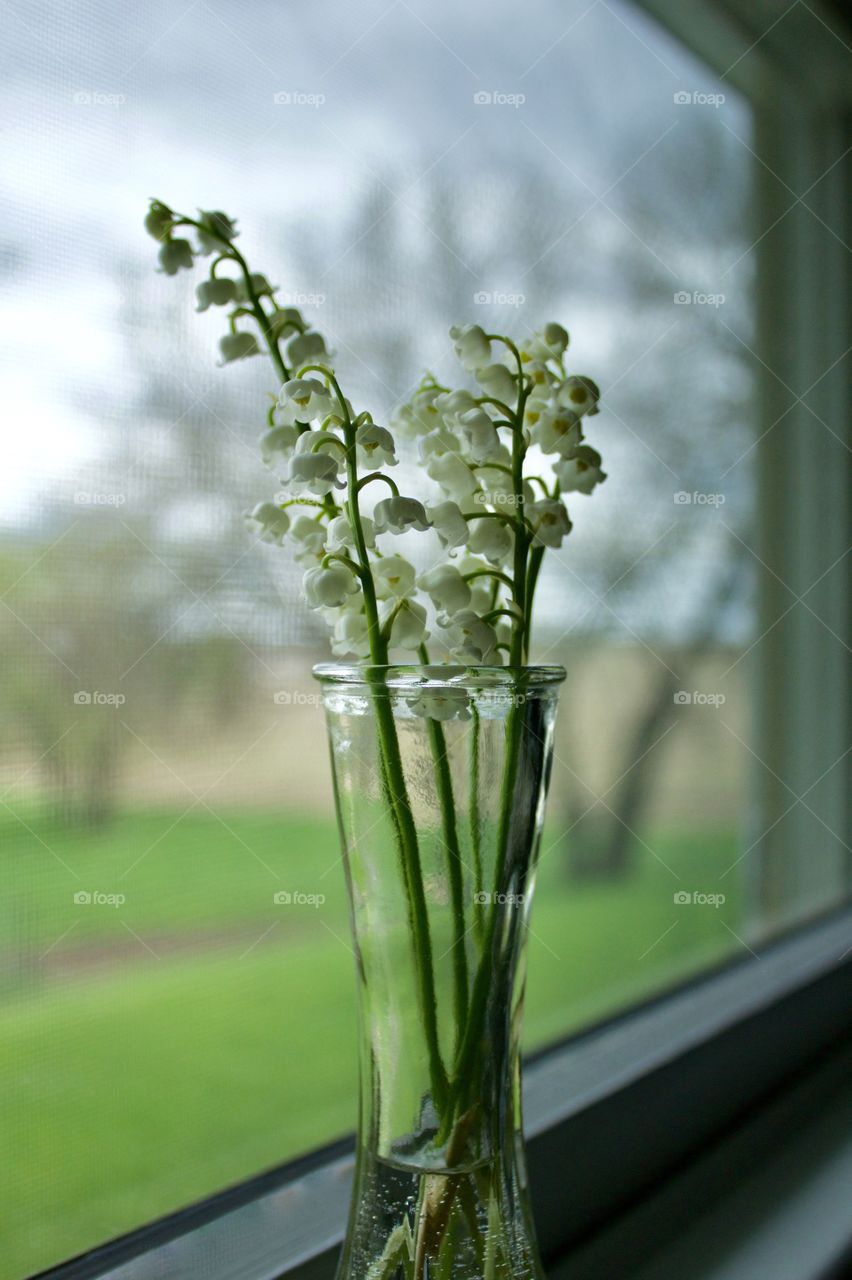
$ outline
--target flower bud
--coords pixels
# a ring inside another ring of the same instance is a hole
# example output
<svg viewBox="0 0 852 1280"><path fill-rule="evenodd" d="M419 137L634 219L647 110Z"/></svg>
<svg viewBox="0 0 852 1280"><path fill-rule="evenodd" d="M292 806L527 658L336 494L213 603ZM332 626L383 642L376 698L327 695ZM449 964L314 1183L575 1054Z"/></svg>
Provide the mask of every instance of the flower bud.
<svg viewBox="0 0 852 1280"><path fill-rule="evenodd" d="M172 238L162 243L158 256L163 272L169 275L175 275L180 268L191 268L193 264L192 246L188 240L180 238Z"/></svg>
<svg viewBox="0 0 852 1280"><path fill-rule="evenodd" d="M225 334L220 340L219 345L224 364L240 359L262 354L255 337L252 333L244 331Z"/></svg>
<svg viewBox="0 0 852 1280"><path fill-rule="evenodd" d="M159 242L165 242L169 237L174 221L174 214L167 206L153 199L144 220L144 227L147 233Z"/></svg>

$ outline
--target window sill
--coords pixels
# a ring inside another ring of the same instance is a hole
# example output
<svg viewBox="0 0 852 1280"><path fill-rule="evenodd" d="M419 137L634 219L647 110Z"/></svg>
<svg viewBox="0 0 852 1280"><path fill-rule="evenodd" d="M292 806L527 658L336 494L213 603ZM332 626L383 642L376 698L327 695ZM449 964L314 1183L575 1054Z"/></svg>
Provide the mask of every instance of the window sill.
<svg viewBox="0 0 852 1280"><path fill-rule="evenodd" d="M819 1058L840 1036L852 1032L852 910L816 924L766 949L761 958L737 963L537 1056L526 1068L525 1099L532 1194L544 1257L554 1258L585 1243L644 1196L652 1194L674 1170L708 1148L745 1113ZM352 1168L351 1144L345 1142L265 1175L48 1272L52 1280L151 1280L164 1275L189 1280L329 1280L343 1230Z"/></svg>

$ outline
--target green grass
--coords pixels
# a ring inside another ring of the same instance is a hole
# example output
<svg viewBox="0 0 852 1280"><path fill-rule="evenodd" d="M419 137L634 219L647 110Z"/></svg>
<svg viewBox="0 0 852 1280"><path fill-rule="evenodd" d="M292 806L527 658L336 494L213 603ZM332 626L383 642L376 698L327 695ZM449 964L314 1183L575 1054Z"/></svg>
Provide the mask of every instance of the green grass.
<svg viewBox="0 0 852 1280"><path fill-rule="evenodd" d="M103 833L83 837L24 813L29 830L11 819L0 828L6 873L1 913L4 986L0 995L0 1128L5 1156L0 1173L0 1280L15 1280L351 1129L355 1114L354 985L336 830L332 824L268 814L230 814L223 823L196 809L178 821L179 813L129 814ZM544 858L532 921L527 1009L527 1044L541 1044L686 976L737 948L723 921L739 931L741 909L734 876L718 879L736 855L729 834L667 835L647 840L680 879L643 851L630 878L604 884L571 884L556 848ZM675 906L672 893L679 888L727 892L724 908ZM280 888L327 895L323 908L277 909L271 897ZM122 907L74 906L76 889L126 894ZM30 963L11 965L14 950L29 955Z"/></svg>

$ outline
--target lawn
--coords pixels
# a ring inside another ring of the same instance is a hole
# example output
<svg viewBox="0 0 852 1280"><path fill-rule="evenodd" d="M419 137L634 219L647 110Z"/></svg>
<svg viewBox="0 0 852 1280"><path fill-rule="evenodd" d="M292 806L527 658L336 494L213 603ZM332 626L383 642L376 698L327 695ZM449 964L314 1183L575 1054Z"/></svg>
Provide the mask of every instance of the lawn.
<svg viewBox="0 0 852 1280"><path fill-rule="evenodd" d="M355 1115L353 976L336 830L331 823L265 813L231 813L220 819L196 808L182 816L179 811L127 815L100 834L71 833L33 813L0 826L6 873L0 913L0 1128L5 1156L0 1174L0 1280L16 1280L350 1129ZM544 856L532 921L527 1010L527 1044L539 1045L684 977L738 947L725 923L739 932L742 910L736 876L718 879L737 854L729 833L668 833L645 837L661 861L640 847L630 876L606 883L571 883L559 843ZM725 906L677 906L672 896L677 889L727 893ZM326 895L321 907L277 907L272 897L281 890ZM73 902L79 892L125 897L121 904Z"/></svg>

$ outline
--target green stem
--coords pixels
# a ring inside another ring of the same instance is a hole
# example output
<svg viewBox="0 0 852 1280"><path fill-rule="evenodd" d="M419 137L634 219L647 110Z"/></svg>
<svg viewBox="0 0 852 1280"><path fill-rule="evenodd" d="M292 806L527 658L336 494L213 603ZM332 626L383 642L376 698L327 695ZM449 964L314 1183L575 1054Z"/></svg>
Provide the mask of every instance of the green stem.
<svg viewBox="0 0 852 1280"><path fill-rule="evenodd" d="M471 844L474 867L474 932L481 951L484 927L482 905L478 898L483 892L483 870L482 866L479 798L480 758L480 716L477 707L472 705L472 718L470 768L470 824Z"/></svg>

